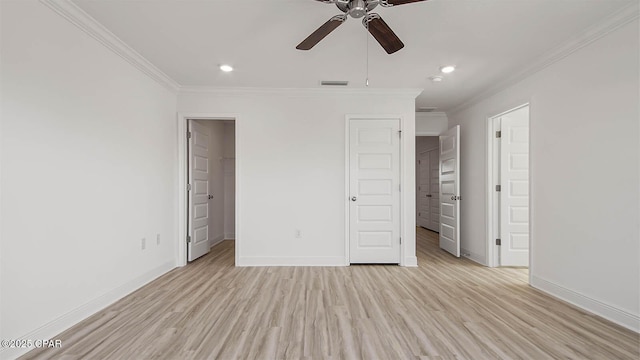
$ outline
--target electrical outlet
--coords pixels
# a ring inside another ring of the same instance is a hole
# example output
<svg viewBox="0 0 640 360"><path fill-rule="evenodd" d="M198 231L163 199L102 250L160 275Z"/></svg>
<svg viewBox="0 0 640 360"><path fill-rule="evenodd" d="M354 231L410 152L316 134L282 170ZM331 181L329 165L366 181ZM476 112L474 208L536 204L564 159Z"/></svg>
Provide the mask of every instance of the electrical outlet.
<svg viewBox="0 0 640 360"><path fill-rule="evenodd" d="M296 239L300 239L302 237L301 232L301 230L300 229L296 229L295 232L295 237Z"/></svg>
<svg viewBox="0 0 640 360"><path fill-rule="evenodd" d="M142 238L141 241L141 249L144 250L146 249L146 238Z"/></svg>
<svg viewBox="0 0 640 360"><path fill-rule="evenodd" d="M158 244L159 246L161 242L160 238L160 234L157 234L156 239L157 246Z"/></svg>

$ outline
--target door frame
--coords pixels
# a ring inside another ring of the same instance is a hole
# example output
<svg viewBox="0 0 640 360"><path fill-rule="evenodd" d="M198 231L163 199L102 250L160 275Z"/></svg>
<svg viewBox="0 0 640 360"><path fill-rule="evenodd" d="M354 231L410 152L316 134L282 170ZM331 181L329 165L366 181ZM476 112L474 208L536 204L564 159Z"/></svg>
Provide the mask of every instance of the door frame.
<svg viewBox="0 0 640 360"><path fill-rule="evenodd" d="M345 115L345 192L344 196L345 216L345 265L350 267L350 148L350 120L387 120L398 119L401 133L399 144L400 148L400 184L401 188L400 195L400 236L402 239L400 246L400 259L399 266L410 267L417 267L417 258L414 256L408 259L405 256L412 253L408 250L411 245L415 246L415 216L407 216L408 209L405 209L406 205L412 206L412 214L415 210L415 128L411 128L405 124L405 117L397 114L384 115L376 114L365 115L359 114ZM412 153L405 150L405 139L410 138L413 145ZM412 174L405 174L405 170L413 169L413 181L410 181ZM412 222L407 226L406 221Z"/></svg>
<svg viewBox="0 0 640 360"><path fill-rule="evenodd" d="M188 208L187 179L188 181L188 163L187 159L188 149L187 133L188 127L188 120L201 120L218 121L231 120L235 121L235 215L235 264L238 265L240 250L241 230L240 223L240 201L241 197L240 180L240 171L241 157L239 151L239 141L241 138L239 128L239 118L238 114L219 113L178 113L177 118L177 176L176 199L177 205L176 215L178 221L176 231L176 266L181 267L187 265L187 245L186 238L188 234L187 222Z"/></svg>
<svg viewBox="0 0 640 360"><path fill-rule="evenodd" d="M495 189L495 184L499 179L495 179L494 172L495 168L494 159L496 149L494 145L495 136L494 123L497 118L509 113L525 107L529 107L529 139L531 139L531 123L532 113L531 102L526 102L487 118L486 123L487 134L486 169L486 199L487 207L485 216L486 232L486 261L488 267L496 267L500 265L496 258L499 251L495 242L500 229L495 226L496 217L495 212L501 205L494 200ZM532 178L531 155L529 155L529 276L531 279L532 269L533 238L532 227L532 194L531 190ZM529 141L529 154L531 154L531 141Z"/></svg>

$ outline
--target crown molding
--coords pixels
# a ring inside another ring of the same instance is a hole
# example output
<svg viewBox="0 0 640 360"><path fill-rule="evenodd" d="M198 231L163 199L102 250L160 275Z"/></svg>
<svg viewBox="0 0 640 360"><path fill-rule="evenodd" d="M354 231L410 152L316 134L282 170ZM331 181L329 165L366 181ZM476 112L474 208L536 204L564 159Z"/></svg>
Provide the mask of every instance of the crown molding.
<svg viewBox="0 0 640 360"><path fill-rule="evenodd" d="M171 91L177 92L181 86L174 80L129 46L96 20L70 0L39 0L42 4L48 7L89 35L113 52L131 64L139 70Z"/></svg>
<svg viewBox="0 0 640 360"><path fill-rule="evenodd" d="M260 88L238 87L225 88L204 86L180 86L180 93L201 93L212 94L222 96L238 96L261 95L273 95L299 97L318 96L339 96L343 95L360 96L379 96L399 98L405 98L410 97L414 99L422 93L423 89L411 88L334 88Z"/></svg>
<svg viewBox="0 0 640 360"><path fill-rule="evenodd" d="M561 60L586 46L615 31L625 25L639 18L639 4L637 1L606 17L600 22L588 28L584 31L567 42L559 46L540 58L522 71L517 73L463 101L461 104L451 109L450 114L458 113L494 95Z"/></svg>

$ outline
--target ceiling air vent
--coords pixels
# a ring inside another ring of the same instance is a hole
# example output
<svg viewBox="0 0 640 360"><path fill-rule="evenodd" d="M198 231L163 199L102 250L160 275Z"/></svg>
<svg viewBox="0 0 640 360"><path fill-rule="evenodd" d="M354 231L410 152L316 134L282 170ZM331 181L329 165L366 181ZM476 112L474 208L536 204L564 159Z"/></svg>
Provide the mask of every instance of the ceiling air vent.
<svg viewBox="0 0 640 360"><path fill-rule="evenodd" d="M437 110L437 107L420 107L415 111L420 112L433 112Z"/></svg>
<svg viewBox="0 0 640 360"><path fill-rule="evenodd" d="M348 81L321 81L321 85L324 86L348 86Z"/></svg>

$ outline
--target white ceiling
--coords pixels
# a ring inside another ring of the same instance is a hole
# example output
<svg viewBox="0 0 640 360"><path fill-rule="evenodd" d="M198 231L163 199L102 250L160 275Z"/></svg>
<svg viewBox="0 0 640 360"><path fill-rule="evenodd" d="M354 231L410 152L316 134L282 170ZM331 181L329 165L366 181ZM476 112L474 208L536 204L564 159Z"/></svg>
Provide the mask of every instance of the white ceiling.
<svg viewBox="0 0 640 360"><path fill-rule="evenodd" d="M636 0L436 0L376 10L405 43L405 48L394 55L388 55L366 32L359 20L351 18L309 52L299 51L294 47L329 18L340 13L335 6L311 0L74 0L74 2L134 49L183 86L298 88L318 87L321 80L349 80L349 87L365 87L368 39L369 45L369 71L370 87L425 88L417 102L417 107L434 106L444 111L462 103L497 82L524 69L549 52ZM427 77L439 74L439 67L444 64L457 64L458 70L440 83L432 83ZM234 65L236 72L223 74L217 66L223 63Z"/></svg>

